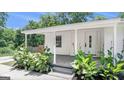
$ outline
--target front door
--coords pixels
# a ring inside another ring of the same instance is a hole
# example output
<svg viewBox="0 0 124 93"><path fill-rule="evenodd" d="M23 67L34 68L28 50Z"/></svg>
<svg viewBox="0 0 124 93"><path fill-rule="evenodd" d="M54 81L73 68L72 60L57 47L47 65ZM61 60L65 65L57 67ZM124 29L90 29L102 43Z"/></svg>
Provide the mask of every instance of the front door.
<svg viewBox="0 0 124 93"><path fill-rule="evenodd" d="M96 55L97 51L97 31L86 31L85 34L85 52L86 54L90 53L94 55L95 57L97 54Z"/></svg>

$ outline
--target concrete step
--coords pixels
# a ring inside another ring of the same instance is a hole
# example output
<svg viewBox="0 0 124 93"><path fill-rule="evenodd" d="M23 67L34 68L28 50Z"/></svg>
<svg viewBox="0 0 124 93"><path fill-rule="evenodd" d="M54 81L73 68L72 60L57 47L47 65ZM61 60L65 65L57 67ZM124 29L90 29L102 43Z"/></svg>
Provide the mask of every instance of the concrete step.
<svg viewBox="0 0 124 93"><path fill-rule="evenodd" d="M73 74L69 75L70 74L65 74L57 72L50 72L48 75L57 77L65 79L72 80L73 76Z"/></svg>
<svg viewBox="0 0 124 93"><path fill-rule="evenodd" d="M53 65L53 72L56 72L66 74L72 75L73 74L73 70L72 67L68 67L57 65Z"/></svg>

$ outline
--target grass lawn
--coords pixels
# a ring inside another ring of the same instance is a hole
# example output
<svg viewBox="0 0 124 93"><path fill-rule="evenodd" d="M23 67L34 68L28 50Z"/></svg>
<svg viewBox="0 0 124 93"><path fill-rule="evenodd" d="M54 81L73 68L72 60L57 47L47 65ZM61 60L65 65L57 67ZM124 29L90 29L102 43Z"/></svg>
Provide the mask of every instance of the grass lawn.
<svg viewBox="0 0 124 93"><path fill-rule="evenodd" d="M1 63L1 64L9 66L13 66L15 62L13 61L14 62L9 62Z"/></svg>
<svg viewBox="0 0 124 93"><path fill-rule="evenodd" d="M0 57L9 56L13 56L13 54L0 54Z"/></svg>

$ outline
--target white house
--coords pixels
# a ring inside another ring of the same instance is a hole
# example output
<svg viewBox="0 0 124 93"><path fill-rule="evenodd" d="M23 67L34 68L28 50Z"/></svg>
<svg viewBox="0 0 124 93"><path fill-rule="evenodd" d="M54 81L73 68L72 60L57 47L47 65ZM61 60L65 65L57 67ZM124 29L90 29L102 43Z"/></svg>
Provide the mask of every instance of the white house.
<svg viewBox="0 0 124 93"><path fill-rule="evenodd" d="M54 63L56 63L56 54L65 55L72 55L76 54L78 49L82 49L85 53L91 53L95 56L99 56L100 51L104 50L105 54L108 52L106 51L112 47L113 47L113 54L115 57L117 53L122 51L123 49L124 51L124 20L120 18L116 18L118 19L113 19L94 21L86 22L70 24L43 28L32 30L23 31L22 33L26 34L25 35L25 44L27 48L27 35L30 34L44 34L45 36L45 46L48 46L51 50L51 51L54 55Z"/></svg>

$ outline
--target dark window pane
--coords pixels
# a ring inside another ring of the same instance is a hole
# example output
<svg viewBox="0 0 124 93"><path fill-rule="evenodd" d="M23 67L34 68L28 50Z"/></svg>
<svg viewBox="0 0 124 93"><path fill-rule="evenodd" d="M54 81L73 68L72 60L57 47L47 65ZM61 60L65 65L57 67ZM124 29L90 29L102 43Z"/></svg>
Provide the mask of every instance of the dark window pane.
<svg viewBox="0 0 124 93"><path fill-rule="evenodd" d="M92 46L92 36L89 36L89 48L93 47Z"/></svg>
<svg viewBox="0 0 124 93"><path fill-rule="evenodd" d="M56 36L56 47L62 47L62 37L60 36Z"/></svg>

